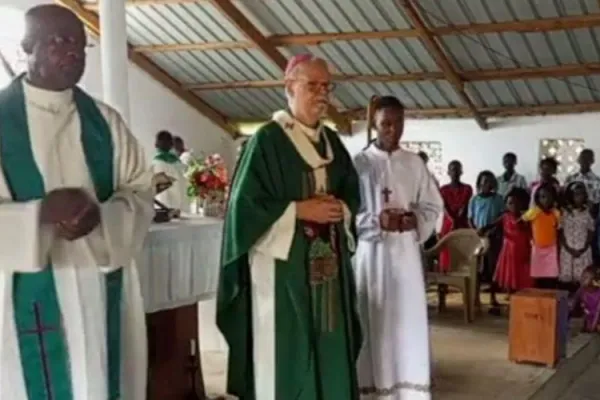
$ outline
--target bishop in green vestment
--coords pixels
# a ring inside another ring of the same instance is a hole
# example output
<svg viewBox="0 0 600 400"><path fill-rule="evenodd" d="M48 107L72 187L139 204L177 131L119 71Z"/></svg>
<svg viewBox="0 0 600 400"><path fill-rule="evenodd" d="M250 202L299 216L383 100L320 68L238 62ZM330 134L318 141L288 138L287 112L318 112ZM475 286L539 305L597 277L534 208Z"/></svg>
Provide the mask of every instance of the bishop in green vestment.
<svg viewBox="0 0 600 400"><path fill-rule="evenodd" d="M115 110L93 99L76 86L84 70L86 38L83 25L71 11L55 5L43 5L31 9L26 15L27 30L22 47L28 58L28 70L0 92L0 287L0 399L8 400L144 400L146 396L147 353L144 309L134 257L141 247L153 215L152 174L142 149Z"/></svg>
<svg viewBox="0 0 600 400"><path fill-rule="evenodd" d="M353 220L359 205L358 179L349 155L335 132L318 122L326 108L330 76L324 61L304 56L293 58L286 74L290 111L280 111L247 142L235 173L226 217L222 257L222 266L217 309L217 322L229 345L228 391L242 400L358 400L355 363L361 344L361 334L355 307L355 289L350 258L355 246Z"/></svg>

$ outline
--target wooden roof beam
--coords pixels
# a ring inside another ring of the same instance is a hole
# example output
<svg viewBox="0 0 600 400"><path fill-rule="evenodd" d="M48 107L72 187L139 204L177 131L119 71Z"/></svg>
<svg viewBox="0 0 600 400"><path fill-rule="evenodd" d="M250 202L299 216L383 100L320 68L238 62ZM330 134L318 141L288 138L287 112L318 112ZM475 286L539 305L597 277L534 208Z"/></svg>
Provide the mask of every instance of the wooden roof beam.
<svg viewBox="0 0 600 400"><path fill-rule="evenodd" d="M200 1L206 1L204 0L126 0L126 6L135 6L152 5L175 4L196 3ZM111 1L109 0L98 0L93 3L87 3L83 5L84 8L95 11L98 9L98 1Z"/></svg>
<svg viewBox="0 0 600 400"><path fill-rule="evenodd" d="M136 65L172 92L179 98L202 114L211 121L234 137L236 137L237 133L234 126L230 124L227 118L211 106L206 103L193 93L186 90L174 79L150 60L149 58L142 54L137 53L129 50L129 59ZM76 14L84 24L89 32L96 37L100 36L99 18L97 14L83 8L78 0L55 0L55 2L68 8Z"/></svg>
<svg viewBox="0 0 600 400"><path fill-rule="evenodd" d="M392 75L333 75L332 80L338 83L343 82L378 82L382 83L389 82L416 81L436 80L445 79L445 75L440 72L423 72L421 73L391 74ZM241 81L225 82L205 83L191 84L186 86L187 90L203 91L253 88L262 88L260 89L283 87L285 83L284 80L264 80L260 81Z"/></svg>
<svg viewBox="0 0 600 400"><path fill-rule="evenodd" d="M269 59L284 72L288 61L284 55L274 46L268 40L234 4L229 0L207 0L218 10L252 43ZM328 117L337 125L337 129L341 131L351 131L351 126L350 121L331 104L328 110Z"/></svg>
<svg viewBox="0 0 600 400"><path fill-rule="evenodd" d="M505 80L528 79L559 78L600 74L600 63L587 63L585 64L567 64L555 66L528 68L516 68L485 70L467 71L458 72L460 79L466 82ZM334 75L333 80L338 83L345 82L390 83L396 82L446 80L445 74L441 72L421 72L419 73L391 74L387 75ZM260 89L284 87L284 80L258 80L256 81L242 81L199 83L186 85L185 89L196 91L210 91L236 89Z"/></svg>
<svg viewBox="0 0 600 400"><path fill-rule="evenodd" d="M600 14L570 16L526 21L515 21L458 25L430 28L431 33L435 36L513 32L525 33L539 32L600 27ZM359 32L324 33L293 35L277 35L269 36L268 41L275 47L299 46L314 46L329 42L342 41L402 38L414 38L419 37L419 32L415 29L400 29L396 30ZM134 51L146 53L176 51L193 51L239 49L245 49L254 47L253 43L245 41L238 41L234 42L216 42L137 46Z"/></svg>
<svg viewBox="0 0 600 400"><path fill-rule="evenodd" d="M420 31L420 36L429 52L436 62L441 71L443 71L449 83L453 86L459 97L471 112L478 125L484 130L488 130L488 125L483 117L478 111L475 105L466 92L461 78L452 65L433 35L428 29L425 24L412 0L396 0L396 1L412 23L416 30Z"/></svg>
<svg viewBox="0 0 600 400"><path fill-rule="evenodd" d="M556 104L517 106L487 107L480 109L481 114L489 118L501 118L551 115L574 114L593 112L600 112L600 102L586 102L588 103L566 104ZM430 119L453 118L472 118L471 111L465 107L457 108L440 108L418 109L405 109L405 117L413 119ZM364 120L366 116L366 108L348 110L344 113L353 121ZM255 119L257 120L239 120L231 121L238 126L241 124L253 124L264 123L265 120Z"/></svg>
<svg viewBox="0 0 600 400"><path fill-rule="evenodd" d="M592 112L600 112L600 102L584 102L586 103L566 104L552 104L532 105L512 106L486 107L479 109L480 113L489 118L498 118L547 115L568 114L572 114ZM459 107L457 108L440 108L418 109L407 109L404 114L410 118L464 118L471 117L471 113L469 109L465 107ZM363 120L366 116L366 108L360 108L347 111L346 114L353 120Z"/></svg>

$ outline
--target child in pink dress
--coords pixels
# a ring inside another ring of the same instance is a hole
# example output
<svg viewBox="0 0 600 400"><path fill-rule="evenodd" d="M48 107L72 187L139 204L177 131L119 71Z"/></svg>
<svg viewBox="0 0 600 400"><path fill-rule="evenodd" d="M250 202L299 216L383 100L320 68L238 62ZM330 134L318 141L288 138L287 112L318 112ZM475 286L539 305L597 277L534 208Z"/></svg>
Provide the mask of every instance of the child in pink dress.
<svg viewBox="0 0 600 400"><path fill-rule="evenodd" d="M521 219L522 213L526 210L529 203L529 196L527 190L520 188L514 188L505 196L506 210L500 222L503 235L503 243L496 269L494 279L500 288L505 290L510 294L522 289L533 287L530 271L531 243L531 233L529 225Z"/></svg>

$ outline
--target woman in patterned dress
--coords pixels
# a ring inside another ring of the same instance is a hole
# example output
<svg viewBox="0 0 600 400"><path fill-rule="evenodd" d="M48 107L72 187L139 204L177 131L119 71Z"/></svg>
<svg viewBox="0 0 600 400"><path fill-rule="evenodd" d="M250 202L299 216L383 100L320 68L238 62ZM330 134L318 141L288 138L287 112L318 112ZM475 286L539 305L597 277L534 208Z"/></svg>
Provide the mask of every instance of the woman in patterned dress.
<svg viewBox="0 0 600 400"><path fill-rule="evenodd" d="M588 197L585 185L581 182L574 182L567 186L565 193L565 200L566 206L561 218L560 229L560 262L559 279L561 283L566 284L572 291L580 280L583 270L593 264L592 247L595 226L588 204Z"/></svg>

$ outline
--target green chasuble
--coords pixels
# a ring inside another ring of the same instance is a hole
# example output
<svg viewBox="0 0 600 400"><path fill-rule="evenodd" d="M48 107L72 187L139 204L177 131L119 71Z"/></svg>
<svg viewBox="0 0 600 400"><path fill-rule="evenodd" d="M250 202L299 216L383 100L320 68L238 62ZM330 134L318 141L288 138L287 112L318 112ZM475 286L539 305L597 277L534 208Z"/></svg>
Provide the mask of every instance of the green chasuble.
<svg viewBox="0 0 600 400"><path fill-rule="evenodd" d="M13 273L13 304L21 361L26 388L29 400L72 400L73 396L68 351L52 265L48 265L41 273ZM22 202L43 199L45 195L44 179L36 163L30 141L23 84L21 75L0 93L0 152L1 168L14 202ZM94 100L76 87L73 94L81 125L81 142L90 174L95 187L98 200L103 203L113 195L113 143L110 129ZM106 314L109 375L109 400L120 398L120 333L122 273L121 269L106 275L107 310ZM86 166L72 166L77 169Z"/></svg>
<svg viewBox="0 0 600 400"><path fill-rule="evenodd" d="M347 239L343 223L325 227L325 241L318 247L309 233L315 227L297 220L287 261L275 260L274 275L274 337L274 387L276 400L355 400L359 398L356 377L355 364L362 341L359 322L355 306L355 288ZM249 252L283 214L291 202L304 200L314 196L316 191L312 168L305 161L285 132L277 122L271 122L262 127L247 143L236 169L225 223L222 253L222 264L217 307L217 323L229 344L228 392L244 400L262 400L256 396L254 376L255 372L254 348L257 337L253 337L253 302ZM327 192L346 203L354 218L359 205L358 179L349 155L335 132L325 128L324 134L330 143L334 158L326 167ZM326 246L329 237L335 251L336 277L326 282L315 279L315 259ZM324 157L326 141L321 135L320 143L314 144L318 152Z"/></svg>

